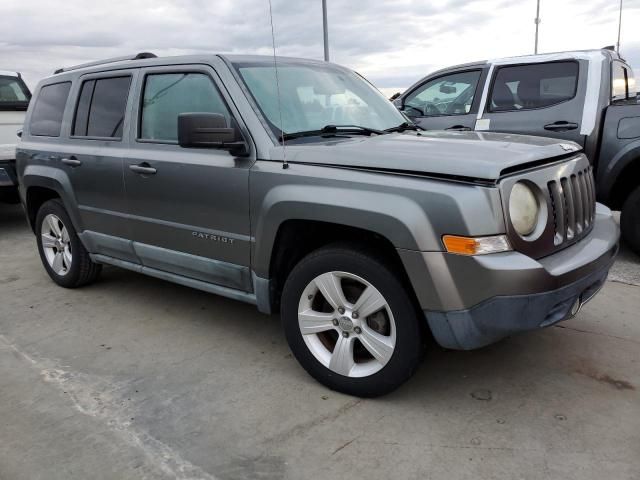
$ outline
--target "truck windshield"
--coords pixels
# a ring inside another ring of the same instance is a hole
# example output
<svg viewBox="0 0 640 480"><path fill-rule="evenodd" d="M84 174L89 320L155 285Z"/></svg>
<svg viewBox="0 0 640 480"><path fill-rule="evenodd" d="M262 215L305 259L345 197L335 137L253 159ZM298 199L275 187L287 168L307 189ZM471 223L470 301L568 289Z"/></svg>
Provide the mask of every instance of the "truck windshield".
<svg viewBox="0 0 640 480"><path fill-rule="evenodd" d="M280 94L280 109L279 106L275 71L273 62L262 62L235 64L236 68L258 107L276 136L294 138L299 133L322 134L335 127L347 126L352 127L349 134L369 134L373 131L381 131L402 125L407 119L375 88L356 73L333 65L308 64L283 61L278 63L278 79Z"/></svg>
<svg viewBox="0 0 640 480"><path fill-rule="evenodd" d="M8 76L0 76L0 111L15 110L26 110L31 96L30 92L20 77Z"/></svg>

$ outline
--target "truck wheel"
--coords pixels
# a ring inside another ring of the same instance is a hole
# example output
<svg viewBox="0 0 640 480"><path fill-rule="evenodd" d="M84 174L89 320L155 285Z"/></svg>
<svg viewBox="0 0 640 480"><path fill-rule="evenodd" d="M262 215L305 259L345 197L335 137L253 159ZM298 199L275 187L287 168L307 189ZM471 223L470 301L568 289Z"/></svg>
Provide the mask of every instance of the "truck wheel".
<svg viewBox="0 0 640 480"><path fill-rule="evenodd" d="M43 264L50 277L59 285L66 288L76 288L93 282L98 276L101 270L101 265L93 262L81 242L61 201L57 199L46 201L40 208L36 217L36 233L39 253Z"/></svg>
<svg viewBox="0 0 640 480"><path fill-rule="evenodd" d="M350 248L328 247L311 253L296 265L287 279L282 293L281 312L286 337L293 354L310 375L331 389L361 397L374 397L393 391L414 373L420 362L422 351L420 320L413 302L393 270L373 257Z"/></svg>
<svg viewBox="0 0 640 480"><path fill-rule="evenodd" d="M625 241L636 254L640 255L640 187L637 187L626 200L623 206L621 214L621 232Z"/></svg>

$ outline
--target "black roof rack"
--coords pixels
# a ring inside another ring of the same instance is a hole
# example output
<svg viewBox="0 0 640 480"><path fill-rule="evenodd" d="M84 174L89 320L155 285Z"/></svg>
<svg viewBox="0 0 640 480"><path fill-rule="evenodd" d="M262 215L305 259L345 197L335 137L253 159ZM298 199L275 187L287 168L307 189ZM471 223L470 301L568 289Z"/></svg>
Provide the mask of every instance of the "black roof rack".
<svg viewBox="0 0 640 480"><path fill-rule="evenodd" d="M86 63L64 68L61 68L54 71L54 74L58 74L64 72L75 70L83 68L95 66L129 60L135 60L153 58L158 58L155 54L148 52L141 52L134 55L129 55L91 62Z"/></svg>

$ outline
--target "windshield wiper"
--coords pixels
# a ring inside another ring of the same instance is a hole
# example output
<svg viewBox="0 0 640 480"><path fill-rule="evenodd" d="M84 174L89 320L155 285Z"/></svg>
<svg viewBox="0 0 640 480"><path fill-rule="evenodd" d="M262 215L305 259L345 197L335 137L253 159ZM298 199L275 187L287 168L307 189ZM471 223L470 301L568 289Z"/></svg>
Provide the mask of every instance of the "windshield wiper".
<svg viewBox="0 0 640 480"><path fill-rule="evenodd" d="M403 122L403 123L397 126L389 128L383 131L387 133L402 132L409 130L419 131L423 130L422 128L415 124L406 122Z"/></svg>
<svg viewBox="0 0 640 480"><path fill-rule="evenodd" d="M333 136L337 134L356 134L369 135L374 134L381 135L387 132L384 131L362 126L354 125L327 125L318 130L314 130L286 133L282 133L282 140L288 140L305 137L316 136Z"/></svg>

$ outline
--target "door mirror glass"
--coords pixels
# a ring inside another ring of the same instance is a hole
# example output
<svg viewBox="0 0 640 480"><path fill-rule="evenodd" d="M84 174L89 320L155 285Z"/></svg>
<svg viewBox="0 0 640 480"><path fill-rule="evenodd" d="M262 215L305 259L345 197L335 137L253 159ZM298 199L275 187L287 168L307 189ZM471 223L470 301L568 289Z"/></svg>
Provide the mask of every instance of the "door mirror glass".
<svg viewBox="0 0 640 480"><path fill-rule="evenodd" d="M221 114L213 113L182 113L178 115L178 142L180 146L190 148L226 148L226 144L235 142L236 136L236 130L228 125L227 119Z"/></svg>

